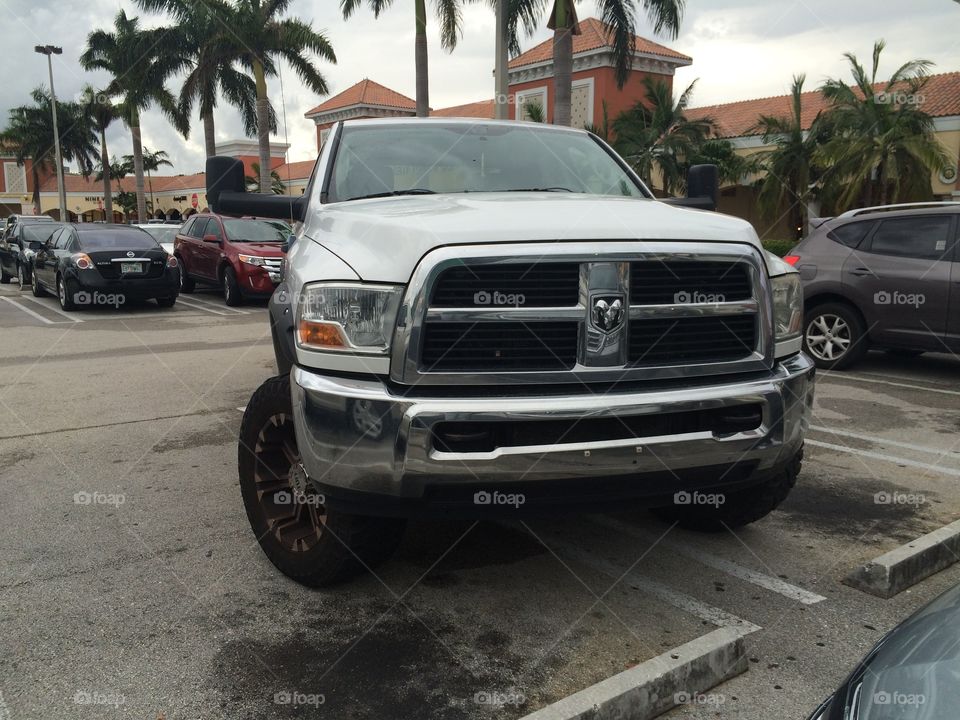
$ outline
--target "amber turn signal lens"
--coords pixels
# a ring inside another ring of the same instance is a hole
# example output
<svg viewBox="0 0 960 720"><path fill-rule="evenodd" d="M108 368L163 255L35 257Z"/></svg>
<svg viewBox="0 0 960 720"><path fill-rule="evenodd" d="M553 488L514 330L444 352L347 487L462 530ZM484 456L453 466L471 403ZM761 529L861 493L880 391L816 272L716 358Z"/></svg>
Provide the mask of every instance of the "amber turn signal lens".
<svg viewBox="0 0 960 720"><path fill-rule="evenodd" d="M301 345L317 347L331 347L342 348L347 346L339 326L333 324L314 322L302 320L299 326L299 339Z"/></svg>

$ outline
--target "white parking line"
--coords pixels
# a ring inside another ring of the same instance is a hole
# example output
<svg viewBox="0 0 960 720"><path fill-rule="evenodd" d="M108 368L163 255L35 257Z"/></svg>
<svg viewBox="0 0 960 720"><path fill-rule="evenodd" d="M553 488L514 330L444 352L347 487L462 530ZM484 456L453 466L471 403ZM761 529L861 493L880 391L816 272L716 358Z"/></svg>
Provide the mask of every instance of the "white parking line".
<svg viewBox="0 0 960 720"><path fill-rule="evenodd" d="M232 313L223 312L218 310L215 310L209 307L184 300L181 295L178 299L178 304L182 304L192 308L220 316L228 316Z"/></svg>
<svg viewBox="0 0 960 720"><path fill-rule="evenodd" d="M53 312L74 322L83 322L83 320L76 318L54 306L49 306L32 297L25 297L24 299L50 312Z"/></svg>
<svg viewBox="0 0 960 720"><path fill-rule="evenodd" d="M614 564L597 554L588 552L562 541L555 541L555 547L562 549L564 555L574 558L580 563L590 567L614 579L622 578L621 582L625 582L685 612L716 626L735 628L745 634L755 632L763 628L721 609L703 602L693 597L649 578L633 570L626 573Z"/></svg>
<svg viewBox="0 0 960 720"><path fill-rule="evenodd" d="M887 439L876 435L872 436L858 433L819 426L811 425L810 429L815 431L837 435L871 442L876 444L893 446L939 456L947 455L951 454L960 455L960 450L945 450L899 441Z"/></svg>
<svg viewBox="0 0 960 720"><path fill-rule="evenodd" d="M724 558L707 553L681 542L666 539L660 541L659 545L685 557L733 576L806 605L811 605L824 601L825 597L786 582L780 578L768 575L737 564ZM592 518L593 522L642 540L651 543L655 538L625 523L605 517Z"/></svg>
<svg viewBox="0 0 960 720"><path fill-rule="evenodd" d="M9 297L3 296L0 299L4 300L13 305L27 314L44 323L49 325L58 324L67 324L64 322L59 322L50 320L44 317Z"/></svg>
<svg viewBox="0 0 960 720"><path fill-rule="evenodd" d="M213 303L202 299L194 295L192 295L190 299L191 302L198 303L219 309L227 312L227 314L232 313L245 315L250 313L244 310L240 310L225 305ZM184 300L182 293L179 297L179 301L183 302Z"/></svg>
<svg viewBox="0 0 960 720"><path fill-rule="evenodd" d="M895 382L859 376L846 372L844 373L835 373L828 375L818 376L817 381L819 383L825 380L851 380L862 382L913 389L955 396L960 396L960 391L950 390L939 388L934 388L908 383Z"/></svg>
<svg viewBox="0 0 960 720"><path fill-rule="evenodd" d="M834 450L839 452L862 456L908 467L914 467L960 478L960 470L953 469L876 452L854 448L808 439L804 442L811 446Z"/></svg>

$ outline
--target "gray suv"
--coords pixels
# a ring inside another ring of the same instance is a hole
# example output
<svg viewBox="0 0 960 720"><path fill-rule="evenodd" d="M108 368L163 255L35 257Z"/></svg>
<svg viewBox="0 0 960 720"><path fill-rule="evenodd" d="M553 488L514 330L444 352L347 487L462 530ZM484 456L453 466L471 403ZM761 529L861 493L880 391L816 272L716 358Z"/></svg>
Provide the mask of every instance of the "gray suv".
<svg viewBox="0 0 960 720"><path fill-rule="evenodd" d="M823 223L783 258L799 270L805 293L804 348L819 368L840 369L853 365L872 347L910 356L927 351L960 352L960 293L951 291L951 286L960 282L960 261L956 242L960 229L960 203L946 202L893 205L853 210Z"/></svg>

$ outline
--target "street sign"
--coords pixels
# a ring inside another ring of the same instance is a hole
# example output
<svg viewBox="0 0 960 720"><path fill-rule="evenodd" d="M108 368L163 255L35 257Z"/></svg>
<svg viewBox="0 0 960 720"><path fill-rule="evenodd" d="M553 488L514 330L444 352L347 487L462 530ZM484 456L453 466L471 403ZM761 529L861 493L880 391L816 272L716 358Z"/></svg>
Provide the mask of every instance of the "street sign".
<svg viewBox="0 0 960 720"><path fill-rule="evenodd" d="M199 202L198 194L197 193L193 193L192 195L191 202L193 208L198 208Z"/></svg>

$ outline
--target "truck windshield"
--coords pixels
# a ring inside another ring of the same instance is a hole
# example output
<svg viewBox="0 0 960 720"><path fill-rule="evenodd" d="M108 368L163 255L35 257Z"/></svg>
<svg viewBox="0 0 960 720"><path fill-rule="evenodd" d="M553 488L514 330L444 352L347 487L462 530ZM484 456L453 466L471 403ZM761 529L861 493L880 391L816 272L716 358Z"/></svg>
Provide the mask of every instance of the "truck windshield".
<svg viewBox="0 0 960 720"><path fill-rule="evenodd" d="M645 193L610 155L588 135L544 126L485 123L449 123L431 121L422 123L344 126L337 149L329 192L329 202L407 194L490 192L567 192L603 196L645 197Z"/></svg>

